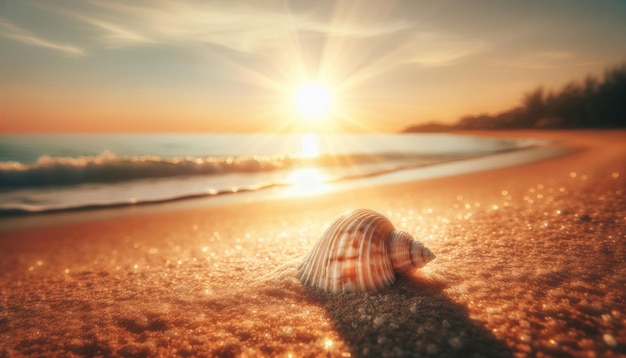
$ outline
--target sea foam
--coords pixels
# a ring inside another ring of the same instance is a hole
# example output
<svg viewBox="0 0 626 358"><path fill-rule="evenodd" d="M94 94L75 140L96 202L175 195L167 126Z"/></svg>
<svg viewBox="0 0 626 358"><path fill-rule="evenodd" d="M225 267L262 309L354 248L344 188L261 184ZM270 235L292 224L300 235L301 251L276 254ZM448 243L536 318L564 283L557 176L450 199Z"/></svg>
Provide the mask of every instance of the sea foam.
<svg viewBox="0 0 626 358"><path fill-rule="evenodd" d="M141 179L149 179L194 176L204 176L235 173L257 173L292 169L305 166L322 168L361 165L370 165L380 163L396 166L401 163L411 165L434 161L444 161L451 156L433 155L429 156L393 153L335 155L305 156L295 155L232 157L218 157L212 156L198 157L190 156L169 158L157 156L117 156L108 150L96 156L60 157L41 156L35 163L29 164L14 162L0 162L0 189L9 190L24 188L67 186L91 183L115 183Z"/></svg>

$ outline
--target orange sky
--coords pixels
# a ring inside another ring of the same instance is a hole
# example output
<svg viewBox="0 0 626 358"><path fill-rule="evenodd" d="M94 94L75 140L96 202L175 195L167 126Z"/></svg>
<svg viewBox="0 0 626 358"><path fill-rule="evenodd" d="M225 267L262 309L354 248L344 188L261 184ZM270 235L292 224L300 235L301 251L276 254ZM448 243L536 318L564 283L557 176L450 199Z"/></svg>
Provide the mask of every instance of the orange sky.
<svg viewBox="0 0 626 358"><path fill-rule="evenodd" d="M523 94L541 84L553 89L589 74L600 75L605 68L625 61L626 5L623 1L538 1L512 2L418 1L254 1L244 2L170 1L102 2L64 0L0 3L0 133L85 132L244 132L301 130L397 131L416 123L432 121L453 122L463 115L504 110L517 104ZM305 82L324 83L334 95L334 107L326 119L314 125L303 120L292 104L294 91Z"/></svg>

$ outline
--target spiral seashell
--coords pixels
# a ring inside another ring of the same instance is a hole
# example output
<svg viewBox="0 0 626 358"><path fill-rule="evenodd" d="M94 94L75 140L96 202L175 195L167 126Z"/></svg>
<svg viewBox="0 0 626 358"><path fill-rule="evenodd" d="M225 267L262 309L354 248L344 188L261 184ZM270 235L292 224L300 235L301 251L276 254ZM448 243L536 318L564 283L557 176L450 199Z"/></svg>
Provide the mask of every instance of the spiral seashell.
<svg viewBox="0 0 626 358"><path fill-rule="evenodd" d="M314 286L328 292L337 293L345 291L375 291L391 285L395 280L395 273L409 272L413 269L422 267L436 257L432 252L409 234L395 229L393 225L385 216L372 210L358 209L343 214L329 227L318 242L306 256L298 268L297 276L304 285Z"/></svg>

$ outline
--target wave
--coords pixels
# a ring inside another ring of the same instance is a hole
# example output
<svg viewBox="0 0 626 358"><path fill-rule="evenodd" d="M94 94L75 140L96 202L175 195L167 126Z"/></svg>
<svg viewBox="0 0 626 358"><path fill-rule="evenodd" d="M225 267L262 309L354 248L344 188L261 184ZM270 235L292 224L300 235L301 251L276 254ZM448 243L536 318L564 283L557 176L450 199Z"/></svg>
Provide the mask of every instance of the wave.
<svg viewBox="0 0 626 358"><path fill-rule="evenodd" d="M117 198L105 201L76 203L40 205L36 203L29 204L25 203L15 204L11 204L4 206L0 206L0 218L6 216L18 216L32 214L74 211L78 211L107 208L114 208L130 206L164 203L180 201L190 199L253 192L260 190L278 187L287 186L284 184L270 184L261 186L245 188L234 188L226 190L211 190L157 198L137 200L136 198Z"/></svg>
<svg viewBox="0 0 626 358"><path fill-rule="evenodd" d="M433 154L406 153L344 154L309 156L299 156L197 157L119 156L107 151L95 156L71 157L58 157L42 156L35 163L0 162L0 217L19 215L161 203L203 197L210 197L261 191L273 188L305 186L315 184L328 184L369 178L402 171L529 148L537 144L512 146L488 152Z"/></svg>
<svg viewBox="0 0 626 358"><path fill-rule="evenodd" d="M108 186L108 194L106 199L71 202L73 201L63 202L47 203L46 200L34 200L27 195L16 202L0 204L0 217L66 211L78 211L102 208L113 208L134 205L142 205L180 201L188 199L219 196L255 192L268 189L286 187L298 185L288 178L284 178L279 180L262 184L234 187L223 189L209 189L191 186L181 190L168 186L175 192L164 193L160 190L147 190L151 193L159 192L158 197L129 197L125 195L119 196L115 186ZM331 183L368 178L403 170L411 169L460 160L468 158L439 157L409 165L403 164L374 169L357 173L326 177L320 183ZM76 193L69 194L76 189L69 188L61 190L61 196L75 196ZM376 162L382 158L369 158L369 160L361 160L365 162ZM93 189L98 190L98 188L84 187L85 193ZM145 188L147 183L137 184ZM180 187L181 181L176 186ZM126 191L121 188L121 192Z"/></svg>
<svg viewBox="0 0 626 358"><path fill-rule="evenodd" d="M106 151L96 156L68 157L59 157L41 156L35 163L29 164L14 162L0 162L0 190L4 191L17 189L66 186L95 183L117 183L135 180L195 176L204 176L239 173L257 173L292 169L304 166L323 168L398 162L411 163L432 162L447 159L451 155L423 155L398 153L370 154L354 154L307 156L286 156L216 157L177 157L171 158L155 156L138 156L132 157L118 156L110 152Z"/></svg>

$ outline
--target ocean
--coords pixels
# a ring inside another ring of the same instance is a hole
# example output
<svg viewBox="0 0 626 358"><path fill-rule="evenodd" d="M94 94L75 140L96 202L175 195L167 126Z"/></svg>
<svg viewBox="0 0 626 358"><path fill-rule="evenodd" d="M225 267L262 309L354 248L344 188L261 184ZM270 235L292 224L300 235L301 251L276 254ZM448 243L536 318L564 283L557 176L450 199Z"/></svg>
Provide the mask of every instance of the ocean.
<svg viewBox="0 0 626 358"><path fill-rule="evenodd" d="M204 197L221 197L227 195L233 200L243 199L249 194L262 192L269 196L309 195L346 186L363 185L415 179L436 168L462 168L464 164L474 170L481 164L472 160L539 147L547 143L530 138L510 139L440 134L202 134L0 135L0 216L106 207L116 207Z"/></svg>

